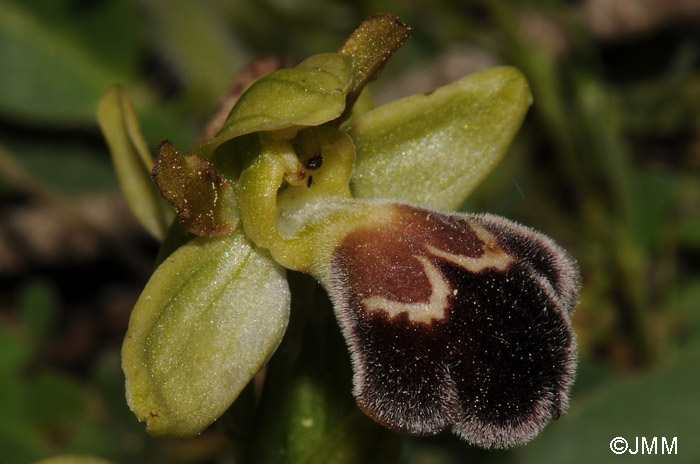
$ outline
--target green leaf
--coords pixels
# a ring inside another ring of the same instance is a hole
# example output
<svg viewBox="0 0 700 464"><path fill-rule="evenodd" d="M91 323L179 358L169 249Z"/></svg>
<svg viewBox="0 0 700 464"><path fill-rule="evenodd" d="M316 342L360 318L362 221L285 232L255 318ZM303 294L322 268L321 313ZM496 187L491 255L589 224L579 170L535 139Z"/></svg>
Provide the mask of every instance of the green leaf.
<svg viewBox="0 0 700 464"><path fill-rule="evenodd" d="M104 459L92 456L72 455L59 455L51 458L43 459L34 464L111 464L111 462Z"/></svg>
<svg viewBox="0 0 700 464"><path fill-rule="evenodd" d="M29 462L42 457L45 450L44 444L40 436L36 432L35 424L32 417L27 413L27 402L31 400L31 395L28 391L26 379L26 371L34 349L28 342L0 323L0 409L3 415L3 419L0 423L0 448L3 460L10 462Z"/></svg>
<svg viewBox="0 0 700 464"><path fill-rule="evenodd" d="M36 278L25 283L18 289L18 306L21 312L23 320L27 327L31 341L38 345L49 337L50 331L57 317L59 300L59 296L55 288L47 281Z"/></svg>
<svg viewBox="0 0 700 464"><path fill-rule="evenodd" d="M679 240L685 246L696 248L700 248L700 215L682 219L679 224L676 224Z"/></svg>
<svg viewBox="0 0 700 464"><path fill-rule="evenodd" d="M283 269L274 263L266 252L251 245L239 229L232 235L215 238L197 238L187 243L172 254L158 267L134 308L122 351L123 367L126 375L127 397L130 406L140 420L146 421L149 434L179 437L191 437L201 432L224 412L275 350L281 339L288 322L290 295Z"/></svg>
<svg viewBox="0 0 700 464"><path fill-rule="evenodd" d="M179 72L189 91L193 93L195 102L203 108L211 108L224 95L235 78L236 71L250 60L249 52L245 49L235 35L236 30L218 8L209 2L193 2L186 0L170 0L166 2L155 0L144 0L138 3L146 10L159 53L166 60Z"/></svg>
<svg viewBox="0 0 700 464"><path fill-rule="evenodd" d="M75 37L75 23L62 22L62 28L51 22L57 20L56 15L43 17L37 12L42 9L23 2L6 2L0 2L0 60L3 70L0 74L0 112L16 119L30 120L32 124L47 123L61 126L84 124L92 120L95 103L106 88L118 79L125 79L127 73L110 67L98 57L82 39L89 37ZM119 12L119 20L109 25L118 31L125 12Z"/></svg>
<svg viewBox="0 0 700 464"><path fill-rule="evenodd" d="M700 443L697 439L697 415L700 410L700 397L697 393L700 389L700 344L697 340L694 344L688 346L675 363L635 378L618 379L600 387L574 403L570 412L548 426L547 430L530 445L522 449L522 458L517 462L530 463L592 462L599 463L630 463L635 462L664 463L668 462L689 463L700 463ZM618 436L627 440L633 451L637 446L634 440L639 437L639 449L636 455L626 453L618 455L610 451L610 442ZM657 436L657 455L641 453L641 437L645 437L650 441ZM678 454L670 456L662 454L662 437L666 437L669 443L677 436Z"/></svg>
<svg viewBox="0 0 700 464"><path fill-rule="evenodd" d="M174 216L173 210L161 197L150 176L153 163L152 156L142 135L138 119L124 90L117 86L112 88L103 96L98 105L97 118L110 150L117 175L128 204L135 216L151 235L159 239L163 238Z"/></svg>
<svg viewBox="0 0 700 464"><path fill-rule="evenodd" d="M674 210L683 192L683 177L659 170L652 171L633 171L629 174L632 194L636 200L632 205L632 212L633 228L641 244L645 247L654 247L658 240L668 234L668 230L676 231L682 229L683 219L674 215Z"/></svg>
<svg viewBox="0 0 700 464"><path fill-rule="evenodd" d="M399 455L403 437L384 428L364 415L359 409L354 409L327 437L320 446L308 453L306 457L299 462L303 464L322 464L326 463L345 464L363 463L370 464L376 463L380 464L398 462L397 456Z"/></svg>
<svg viewBox="0 0 700 464"><path fill-rule="evenodd" d="M700 336L700 311L698 311L698 302L700 302L700 279L697 275L692 278L685 281L680 285L677 292L674 296L676 297L675 306L677 307L682 319L683 332L691 336Z"/></svg>
<svg viewBox="0 0 700 464"><path fill-rule="evenodd" d="M522 73L512 67L499 67L474 74L438 89L428 95L415 95L380 107L363 115L348 129L356 147L356 163L351 186L354 196L361 198L388 198L418 203L439 209L456 210L502 159L521 124L531 102L529 87Z"/></svg>
<svg viewBox="0 0 700 464"><path fill-rule="evenodd" d="M252 451L258 464L296 463L310 451L321 445L329 433L339 425L347 414L356 408L352 395L351 368L346 346L334 317L332 304L323 290L310 276L293 272L288 275L293 298L290 323L282 343L268 365L265 383L259 409L255 447Z"/></svg>
<svg viewBox="0 0 700 464"><path fill-rule="evenodd" d="M94 147L83 142L70 140L62 141L56 138L23 137L19 134L13 134L5 133L3 137L3 145L19 165L27 170L29 174L39 182L51 190L68 197L81 194L93 195L97 192L104 191L112 192L118 186L117 179L110 159L104 156L104 148L99 146Z"/></svg>
<svg viewBox="0 0 700 464"><path fill-rule="evenodd" d="M181 224L185 230L199 236L218 236L230 234L235 228L239 220L235 192L230 183L220 177L214 169L211 162L195 155L183 156L169 141L165 140L157 147L157 155L152 173L152 177L163 197L175 207Z"/></svg>
<svg viewBox="0 0 700 464"><path fill-rule="evenodd" d="M62 374L45 371L35 376L25 387L25 391L28 398L25 411L32 421L38 428L47 429L58 426L68 430L72 428L85 417L86 407L81 387L71 378Z"/></svg>
<svg viewBox="0 0 700 464"><path fill-rule="evenodd" d="M32 352L32 347L23 339L18 336L1 325L0 326L0 386L5 381L16 380L14 377L15 373L20 372L23 366L30 359ZM0 400L2 399L2 395L0 395Z"/></svg>
<svg viewBox="0 0 700 464"><path fill-rule="evenodd" d="M220 132L213 138L194 146L191 153L208 159L220 145L239 136L260 131L270 131L302 126L316 126L337 118L344 111L346 96L351 84L351 67L349 58L335 53L327 53L313 56L299 64L296 68L279 70L268 75L257 81L238 101Z"/></svg>

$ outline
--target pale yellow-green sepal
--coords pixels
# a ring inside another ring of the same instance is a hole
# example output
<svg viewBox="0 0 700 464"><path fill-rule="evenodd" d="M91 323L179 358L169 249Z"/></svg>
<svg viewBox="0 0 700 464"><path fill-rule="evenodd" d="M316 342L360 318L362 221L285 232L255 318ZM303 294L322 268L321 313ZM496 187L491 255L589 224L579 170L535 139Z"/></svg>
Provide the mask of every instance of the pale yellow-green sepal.
<svg viewBox="0 0 700 464"><path fill-rule="evenodd" d="M108 90L99 102L97 113L97 119L109 147L119 182L131 211L149 233L158 239L162 239L175 215L174 210L162 199L150 177L153 161L152 157L141 131L139 122L129 99L122 87L116 86Z"/></svg>
<svg viewBox="0 0 700 464"><path fill-rule="evenodd" d="M252 245L239 229L230 236L211 238L197 238L180 247L161 264L152 277L134 308L122 351L123 368L125 373L128 403L139 419L146 422L149 434L191 438L201 432L224 412L276 349L288 324L290 296L284 270L272 260L267 252Z"/></svg>
<svg viewBox="0 0 700 464"><path fill-rule="evenodd" d="M358 198L377 198L398 199L440 209L453 210L458 208L478 185L495 167L505 154L520 126L532 100L528 84L521 72L511 67L498 67L471 75L434 91L428 95L416 95L381 106L363 115L348 129L356 149L356 163L351 185L353 195Z"/></svg>
<svg viewBox="0 0 700 464"><path fill-rule="evenodd" d="M346 105L346 96L351 84L352 74L350 58L336 53L327 53L312 56L293 69L281 69L264 77L251 86L249 90L243 94L229 115L223 127L215 137L192 147L192 153L209 159L221 145L234 138L250 133L262 131L272 131L295 127L317 126L334 119L342 114Z"/></svg>

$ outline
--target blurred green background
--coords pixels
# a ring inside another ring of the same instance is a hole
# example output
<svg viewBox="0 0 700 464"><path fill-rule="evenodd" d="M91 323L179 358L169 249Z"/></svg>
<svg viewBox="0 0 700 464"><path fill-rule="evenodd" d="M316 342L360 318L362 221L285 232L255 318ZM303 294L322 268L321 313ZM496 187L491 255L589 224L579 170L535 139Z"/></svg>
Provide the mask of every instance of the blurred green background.
<svg viewBox="0 0 700 464"><path fill-rule="evenodd" d="M231 445L217 426L195 440L183 442L148 437L126 406L118 353L131 308L151 272L157 245L128 213L93 115L100 95L113 83L125 84L152 147L167 137L184 151L196 139L240 69L255 59L274 55L298 59L335 49L366 16L389 11L414 28L413 36L371 87L379 103L440 86L470 72L503 63L518 66L530 80L535 102L508 157L464 206L465 211L498 213L543 231L563 245L578 260L583 276L582 299L574 318L581 359L570 410L529 445L512 450L487 452L470 447L448 434L404 442L403 463L700 462L700 132L700 2L689 0L586 0L453 1L209 0L0 0L0 461L21 464L61 453L91 454L117 462L234 463ZM608 446L614 437L626 438L634 450L636 437L658 438L658 455L614 455ZM677 439L677 456L661 456L661 438Z"/></svg>

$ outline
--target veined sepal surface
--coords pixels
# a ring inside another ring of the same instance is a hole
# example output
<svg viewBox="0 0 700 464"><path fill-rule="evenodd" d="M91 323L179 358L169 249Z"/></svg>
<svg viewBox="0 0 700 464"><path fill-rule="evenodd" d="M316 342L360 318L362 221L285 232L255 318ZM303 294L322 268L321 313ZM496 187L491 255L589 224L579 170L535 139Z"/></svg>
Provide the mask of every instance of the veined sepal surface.
<svg viewBox="0 0 700 464"><path fill-rule="evenodd" d="M350 89L352 75L350 58L336 53L325 53L310 57L294 68L278 70L264 77L251 86L243 95L231 112L219 133L213 138L195 145L191 153L206 158L211 158L215 151L228 141L246 134L264 131L275 131L298 127L317 126L339 117L346 107L346 96Z"/></svg>
<svg viewBox="0 0 700 464"><path fill-rule="evenodd" d="M150 176L153 165L153 158L141 130L139 121L125 90L120 86L114 86L106 92L98 104L97 115L98 122L107 142L118 179L128 205L134 215L149 233L156 238L162 240L175 215L174 211L161 197Z"/></svg>
<svg viewBox="0 0 700 464"><path fill-rule="evenodd" d="M229 406L276 349L286 328L289 316L290 294L284 269L273 261L266 250L258 248L247 240L240 229L231 235L223 237L193 239L173 253L160 265L146 286L133 311L122 351L122 363L126 378L128 403L139 419L146 422L150 434L177 437L194 437L217 419Z"/></svg>
<svg viewBox="0 0 700 464"><path fill-rule="evenodd" d="M352 195L359 198L379 198L400 200L445 210L457 210L469 195L498 164L506 153L532 102L532 98L527 81L521 72L511 67L498 67L469 75L448 85L439 88L427 95L415 95L383 105L362 115L347 129L356 149L356 162L351 184Z"/></svg>

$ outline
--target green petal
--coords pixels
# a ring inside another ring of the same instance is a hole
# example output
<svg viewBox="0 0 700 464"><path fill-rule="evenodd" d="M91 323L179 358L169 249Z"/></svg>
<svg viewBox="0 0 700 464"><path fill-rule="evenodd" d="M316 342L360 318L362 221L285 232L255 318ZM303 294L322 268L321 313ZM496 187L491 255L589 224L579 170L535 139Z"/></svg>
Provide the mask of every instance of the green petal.
<svg viewBox="0 0 700 464"><path fill-rule="evenodd" d="M348 57L334 53L326 53L313 56L299 64L296 68L279 70L264 77L255 83L240 99L232 111L220 132L213 138L197 145L192 149L192 153L206 158L210 157L219 146L227 141L245 134L261 131L269 131L301 126L316 126L337 118L344 111L346 96L351 83L351 65Z"/></svg>
<svg viewBox="0 0 700 464"><path fill-rule="evenodd" d="M356 148L356 163L351 185L354 196L361 198L389 198L423 204L434 208L452 210L457 209L477 186L494 168L505 154L523 119L532 100L528 85L522 73L512 67L500 67L473 74L439 89L428 95L416 95L382 106L362 116L348 129Z"/></svg>
<svg viewBox="0 0 700 464"><path fill-rule="evenodd" d="M344 114L340 117L340 121L347 119L350 115L355 102L366 85L378 77L389 59L405 42L411 35L412 29L399 21L396 17L388 13L384 13L368 18L352 33L338 51L337 53L350 57L352 66L352 83L348 93L347 104Z"/></svg>
<svg viewBox="0 0 700 464"><path fill-rule="evenodd" d="M184 245L166 259L155 272L134 308L122 352L123 367L126 375L127 400L140 421L147 421L147 431L153 435L166 435L176 437L191 437L201 432L224 412L276 349L286 328L289 316L290 294L283 269L274 263L266 252L251 245L240 230L229 236L216 238L197 238Z"/></svg>
<svg viewBox="0 0 700 464"><path fill-rule="evenodd" d="M117 86L110 89L99 102L97 112L97 119L108 145L119 181L131 211L149 233L160 240L164 237L168 227L174 217L174 211L161 197L150 177L153 162L152 157L141 131L138 119L123 88Z"/></svg>

